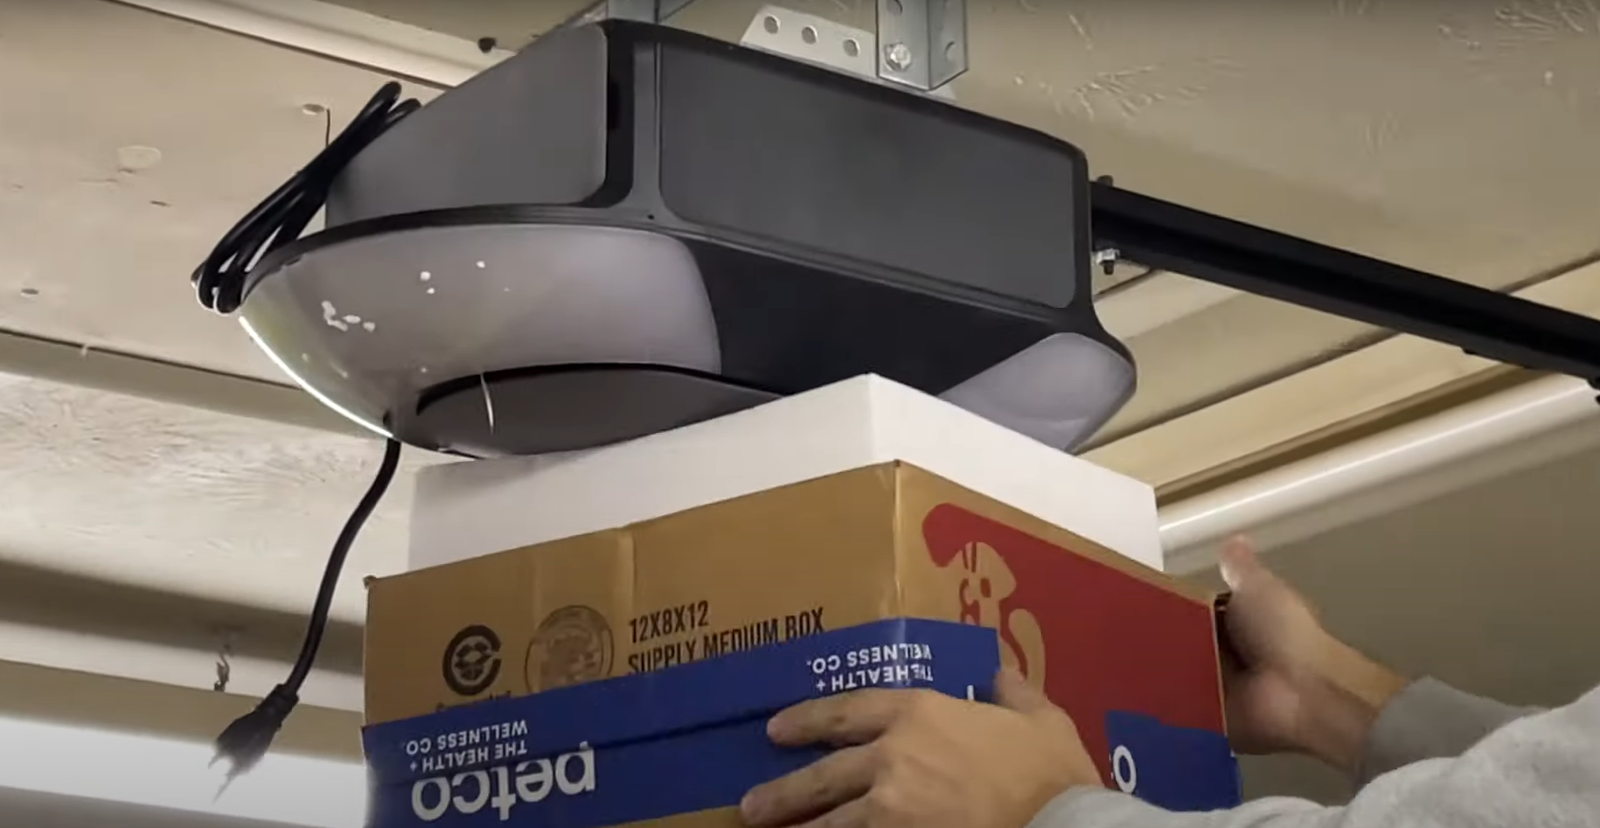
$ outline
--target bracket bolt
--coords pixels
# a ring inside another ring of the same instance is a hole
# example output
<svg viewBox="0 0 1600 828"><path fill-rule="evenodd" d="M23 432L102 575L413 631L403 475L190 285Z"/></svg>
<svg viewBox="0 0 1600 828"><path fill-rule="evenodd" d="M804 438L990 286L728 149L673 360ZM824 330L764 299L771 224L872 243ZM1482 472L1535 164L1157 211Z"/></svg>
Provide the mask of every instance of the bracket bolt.
<svg viewBox="0 0 1600 828"><path fill-rule="evenodd" d="M1120 256L1120 251L1114 248L1105 248L1094 251L1092 259L1093 263L1099 265L1105 275L1112 275Z"/></svg>
<svg viewBox="0 0 1600 828"><path fill-rule="evenodd" d="M913 60L912 50L904 43L898 42L885 46L884 51L885 62L893 71L904 72L911 67Z"/></svg>

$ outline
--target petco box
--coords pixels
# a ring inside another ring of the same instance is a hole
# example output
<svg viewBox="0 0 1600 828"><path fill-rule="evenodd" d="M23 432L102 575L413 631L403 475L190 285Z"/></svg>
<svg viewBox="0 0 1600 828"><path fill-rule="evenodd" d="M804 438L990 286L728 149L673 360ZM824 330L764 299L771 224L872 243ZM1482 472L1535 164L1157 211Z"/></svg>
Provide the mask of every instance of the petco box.
<svg viewBox="0 0 1600 828"><path fill-rule="evenodd" d="M1015 667L1073 715L1108 784L1113 781L1114 742L1143 739L1149 725L1221 733L1224 727L1212 594L906 463L892 462L772 489L625 527L469 559L376 581L370 586L366 650L366 711L369 723L392 722L491 699L514 698L611 677L650 672L892 618L919 618L972 624L996 631L1001 662Z"/></svg>
<svg viewBox="0 0 1600 828"><path fill-rule="evenodd" d="M370 828L513 825L588 828L643 822L677 828L736 828L741 824L733 806L752 787L816 761L822 750L777 749L765 739L765 721L772 713L808 698L864 687L916 687L987 702L1000 660L1000 641L993 630L947 622L889 619L642 674L489 702L367 728L364 737L373 786ZM1230 805L1237 801L1237 770L1221 733L1144 725L1140 745L1116 749L1127 774L1137 774L1159 803L1175 809L1201 810ZM1146 754L1150 764L1135 765Z"/></svg>

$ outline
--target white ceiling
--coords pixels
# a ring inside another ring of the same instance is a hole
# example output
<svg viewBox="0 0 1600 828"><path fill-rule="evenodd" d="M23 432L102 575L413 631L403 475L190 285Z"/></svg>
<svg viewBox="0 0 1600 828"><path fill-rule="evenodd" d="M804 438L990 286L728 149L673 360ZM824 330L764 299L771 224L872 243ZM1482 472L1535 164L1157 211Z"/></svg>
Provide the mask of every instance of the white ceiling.
<svg viewBox="0 0 1600 828"><path fill-rule="evenodd" d="M323 145L324 119L301 109L312 102L348 118L387 79L370 72L99 0L0 0L0 188L0 328L96 347L108 347L185 364L278 379L275 371L230 321L201 311L187 277L229 225L313 156Z"/></svg>

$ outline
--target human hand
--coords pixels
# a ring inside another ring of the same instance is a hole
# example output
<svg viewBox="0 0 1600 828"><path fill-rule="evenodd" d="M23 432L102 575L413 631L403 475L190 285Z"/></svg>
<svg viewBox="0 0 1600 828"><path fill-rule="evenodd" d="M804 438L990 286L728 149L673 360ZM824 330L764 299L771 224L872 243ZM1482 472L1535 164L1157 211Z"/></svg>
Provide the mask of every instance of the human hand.
<svg viewBox="0 0 1600 828"><path fill-rule="evenodd" d="M1231 539L1222 553L1221 572L1233 593L1223 615L1225 637L1238 663L1224 663L1230 740L1240 753L1304 752L1349 770L1357 760L1367 732L1379 709L1407 683L1335 638L1323 626L1308 601L1261 563L1247 538Z"/></svg>
<svg viewBox="0 0 1600 828"><path fill-rule="evenodd" d="M1236 660L1224 659L1230 740L1241 753L1269 753L1299 750L1303 709L1301 689L1317 679L1333 643L1307 600L1261 563L1250 540L1240 537L1229 540L1220 557L1220 573L1232 592L1222 617L1226 643Z"/></svg>
<svg viewBox="0 0 1600 828"><path fill-rule="evenodd" d="M773 717L767 730L775 743L786 746L828 744L841 748L805 768L749 791L740 808L750 828L1022 828L1055 796L1073 786L1101 786L1101 779L1070 718L1015 672L1005 671L996 679L996 705L960 700L930 691L871 689L807 701Z"/></svg>

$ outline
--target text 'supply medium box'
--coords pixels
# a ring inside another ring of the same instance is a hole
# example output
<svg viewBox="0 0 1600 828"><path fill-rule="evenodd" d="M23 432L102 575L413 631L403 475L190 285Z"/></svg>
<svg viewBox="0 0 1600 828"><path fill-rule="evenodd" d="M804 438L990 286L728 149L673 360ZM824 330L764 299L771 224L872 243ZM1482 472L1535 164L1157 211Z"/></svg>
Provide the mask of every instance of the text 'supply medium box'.
<svg viewBox="0 0 1600 828"><path fill-rule="evenodd" d="M1170 807L1215 806L1238 797L1235 770L1226 750L1213 595L905 463L895 461L743 496L625 527L483 556L375 581L369 589L365 676L367 721L375 725L427 715L477 717L481 702L534 704L550 690L756 652L893 618L929 619L989 628L998 661L1017 668L1073 716L1106 783ZM1194 796L1185 779L1216 779L1220 772L1230 781L1226 796ZM831 693L862 685L845 672L823 689ZM528 718L529 733L558 725L556 715Z"/></svg>

